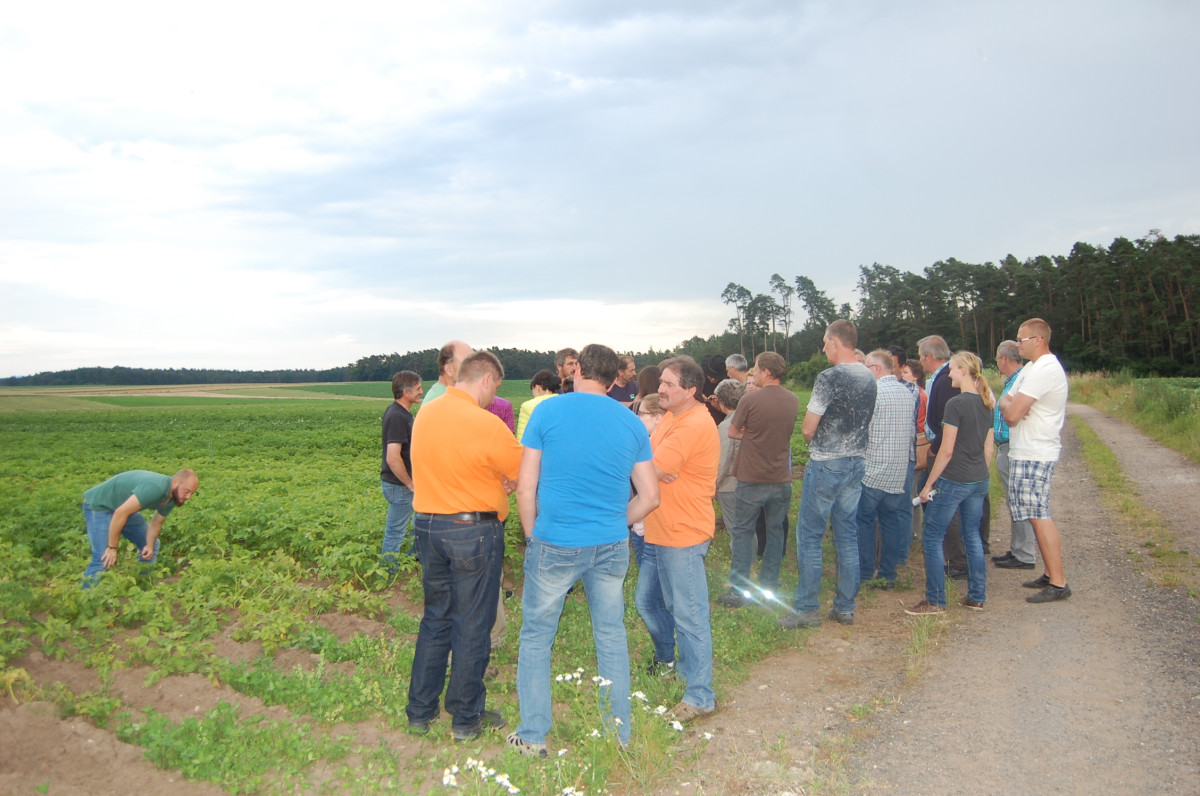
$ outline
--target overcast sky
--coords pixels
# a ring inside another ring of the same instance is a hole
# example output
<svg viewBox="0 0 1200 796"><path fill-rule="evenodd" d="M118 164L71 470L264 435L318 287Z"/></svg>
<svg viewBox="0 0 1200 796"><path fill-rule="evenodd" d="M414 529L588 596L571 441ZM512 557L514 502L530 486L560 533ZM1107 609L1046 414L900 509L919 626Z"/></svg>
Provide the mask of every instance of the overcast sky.
<svg viewBox="0 0 1200 796"><path fill-rule="evenodd" d="M974 263L1068 252L1076 240L1107 246L1116 236L1200 234L1200 4L1190 0L775 2L525 2L155 3L10 3L0 24L0 377L84 366L276 368L334 368L366 355L435 347L456 336L478 346L547 349L603 342L621 350L661 349L724 330L732 311L719 298L730 280L766 293L770 274L807 275L839 302L852 299L859 266L877 262L916 272L949 256Z"/></svg>

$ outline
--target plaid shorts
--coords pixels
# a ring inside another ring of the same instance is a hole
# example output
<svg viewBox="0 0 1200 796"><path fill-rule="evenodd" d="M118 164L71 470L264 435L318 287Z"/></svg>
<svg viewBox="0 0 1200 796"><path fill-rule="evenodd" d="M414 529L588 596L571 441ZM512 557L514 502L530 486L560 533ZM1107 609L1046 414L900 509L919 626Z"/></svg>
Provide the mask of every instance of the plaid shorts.
<svg viewBox="0 0 1200 796"><path fill-rule="evenodd" d="M1014 522L1033 519L1050 519L1049 506L1051 482L1056 462L1050 461L1039 461L1010 459L1010 468L1008 490L1006 497L1010 508L1011 516Z"/></svg>

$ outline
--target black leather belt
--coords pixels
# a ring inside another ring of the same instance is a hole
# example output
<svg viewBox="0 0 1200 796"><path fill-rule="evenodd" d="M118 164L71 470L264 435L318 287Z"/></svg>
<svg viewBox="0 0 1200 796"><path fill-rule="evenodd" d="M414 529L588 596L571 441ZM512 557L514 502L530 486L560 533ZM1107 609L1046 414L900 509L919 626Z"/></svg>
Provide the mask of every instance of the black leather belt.
<svg viewBox="0 0 1200 796"><path fill-rule="evenodd" d="M486 521L499 521L498 512L464 512L466 513L448 514L440 514L416 513L416 519L439 520L446 520L464 523L474 523Z"/></svg>

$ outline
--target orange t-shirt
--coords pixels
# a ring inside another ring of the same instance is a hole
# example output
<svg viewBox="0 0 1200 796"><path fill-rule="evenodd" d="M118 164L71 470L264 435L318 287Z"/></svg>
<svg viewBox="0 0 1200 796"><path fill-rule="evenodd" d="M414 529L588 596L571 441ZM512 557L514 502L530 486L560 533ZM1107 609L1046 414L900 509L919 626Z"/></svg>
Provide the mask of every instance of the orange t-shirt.
<svg viewBox="0 0 1200 796"><path fill-rule="evenodd" d="M671 547L690 547L710 540L714 537L715 519L713 501L720 456L720 443L717 427L704 405L700 404L678 415L668 411L651 437L654 466L667 473L678 474L678 478L670 483L660 483L660 505L645 518L645 541L657 545Z"/></svg>
<svg viewBox="0 0 1200 796"><path fill-rule="evenodd" d="M501 476L516 481L523 449L503 421L483 408L467 393L455 387L448 387L444 396L424 407L417 413L413 428L411 446L414 488L413 504L415 512L437 514L496 511L500 520L506 519L509 511L509 500L501 481Z"/></svg>

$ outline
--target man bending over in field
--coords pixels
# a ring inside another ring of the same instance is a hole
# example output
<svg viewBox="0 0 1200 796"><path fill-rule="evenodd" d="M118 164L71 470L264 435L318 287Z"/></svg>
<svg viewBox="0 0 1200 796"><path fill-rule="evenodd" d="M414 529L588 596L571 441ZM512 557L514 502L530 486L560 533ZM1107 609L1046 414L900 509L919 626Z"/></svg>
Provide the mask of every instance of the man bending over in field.
<svg viewBox="0 0 1200 796"><path fill-rule="evenodd" d="M115 476L85 492L82 506L93 557L84 573L83 588L90 588L97 582L102 571L111 568L117 559L119 540L122 535L136 546L141 562L151 564L157 559L158 540L164 520L173 508L185 504L198 491L198 480L194 470L182 469L174 477L142 470L128 471ZM146 521L139 512L152 507L155 511L148 528Z"/></svg>

